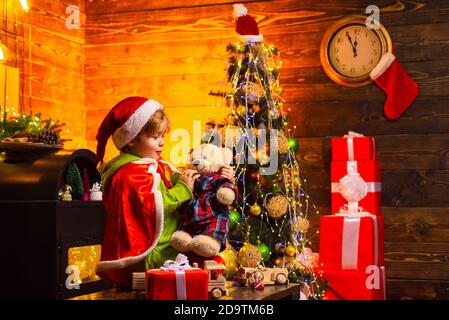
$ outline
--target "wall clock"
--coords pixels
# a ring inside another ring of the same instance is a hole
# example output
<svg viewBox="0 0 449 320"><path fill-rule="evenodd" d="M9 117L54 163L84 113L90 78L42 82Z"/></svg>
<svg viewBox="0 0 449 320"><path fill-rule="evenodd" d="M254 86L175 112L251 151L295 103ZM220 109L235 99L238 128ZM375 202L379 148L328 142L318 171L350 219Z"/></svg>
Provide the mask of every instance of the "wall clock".
<svg viewBox="0 0 449 320"><path fill-rule="evenodd" d="M379 24L379 29L368 29L365 24L367 17L363 16L349 16L338 21L326 31L321 43L320 50L320 56L321 64L328 77L338 84L349 87L359 87L372 83L369 74L384 54L392 51L392 44L391 39L387 31L383 26Z"/></svg>

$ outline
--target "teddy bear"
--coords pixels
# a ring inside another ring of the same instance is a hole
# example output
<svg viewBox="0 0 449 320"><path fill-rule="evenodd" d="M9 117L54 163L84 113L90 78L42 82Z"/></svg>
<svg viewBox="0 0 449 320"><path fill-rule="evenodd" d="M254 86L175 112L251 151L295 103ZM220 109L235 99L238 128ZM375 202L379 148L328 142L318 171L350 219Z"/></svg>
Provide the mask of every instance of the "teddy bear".
<svg viewBox="0 0 449 320"><path fill-rule="evenodd" d="M225 243L229 227L229 206L235 200L237 192L235 185L231 180L220 175L219 170L224 165L229 165L232 161L233 156L231 150L227 148L221 148L213 144L201 144L200 146L192 150L186 168L196 170L200 173L200 177L195 181L193 191L194 198L182 209L181 225L181 229L173 233L170 240L171 246L176 250L183 253L192 252L201 257L214 257L225 247Z"/></svg>

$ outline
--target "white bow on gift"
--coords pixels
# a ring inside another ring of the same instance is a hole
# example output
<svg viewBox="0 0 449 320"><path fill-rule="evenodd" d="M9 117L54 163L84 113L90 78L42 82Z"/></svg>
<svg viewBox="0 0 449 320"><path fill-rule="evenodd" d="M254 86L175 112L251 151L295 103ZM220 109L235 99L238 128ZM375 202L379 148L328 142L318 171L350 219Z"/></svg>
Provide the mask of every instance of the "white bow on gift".
<svg viewBox="0 0 449 320"><path fill-rule="evenodd" d="M166 260L161 268L163 270L180 271L185 270L189 270L193 269L190 265L187 256L186 256L182 254L178 254L175 260Z"/></svg>
<svg viewBox="0 0 449 320"><path fill-rule="evenodd" d="M352 137L352 138L355 137L364 137L364 135L353 131L348 131L348 134L344 135L345 138Z"/></svg>
<svg viewBox="0 0 449 320"><path fill-rule="evenodd" d="M344 198L349 202L358 202L362 199L365 198L368 192L368 187L366 183L359 173L349 173L339 180L340 184L339 185L339 191Z"/></svg>
<svg viewBox="0 0 449 320"><path fill-rule="evenodd" d="M188 258L182 254L178 254L175 260L166 260L161 268L162 270L169 271L174 271L176 278L176 294L177 300L186 300L187 298L186 283L185 270L195 269L190 266Z"/></svg>

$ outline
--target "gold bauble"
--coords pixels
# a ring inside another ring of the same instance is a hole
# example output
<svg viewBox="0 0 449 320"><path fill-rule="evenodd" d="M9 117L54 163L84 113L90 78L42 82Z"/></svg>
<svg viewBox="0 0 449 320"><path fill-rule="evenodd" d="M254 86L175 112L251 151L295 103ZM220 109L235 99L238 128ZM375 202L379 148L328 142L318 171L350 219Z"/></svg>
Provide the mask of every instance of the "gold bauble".
<svg viewBox="0 0 449 320"><path fill-rule="evenodd" d="M307 233L308 229L310 224L308 220L304 218L300 217L295 221L292 222L292 231L299 233Z"/></svg>
<svg viewBox="0 0 449 320"><path fill-rule="evenodd" d="M239 251L237 256L238 258L239 263L241 267L248 267L255 268L260 264L262 260L262 256L259 249L255 246L248 243L245 243L241 249Z"/></svg>
<svg viewBox="0 0 449 320"><path fill-rule="evenodd" d="M242 92L245 96L248 101L253 104L258 102L260 98L264 96L264 90L260 84L255 82L248 81L248 82L241 87L242 88Z"/></svg>
<svg viewBox="0 0 449 320"><path fill-rule="evenodd" d="M262 211L260 206L256 203L250 207L249 213L254 216L259 216L261 214L261 210Z"/></svg>
<svg viewBox="0 0 449 320"><path fill-rule="evenodd" d="M226 249L219 253L219 257L223 258L226 269L224 276L229 280L233 279L233 277L237 274L238 268L237 254L234 248L228 243L226 246Z"/></svg>
<svg viewBox="0 0 449 320"><path fill-rule="evenodd" d="M282 134L278 136L278 152L282 154L287 154L289 151L288 143L288 139Z"/></svg>
<svg viewBox="0 0 449 320"><path fill-rule="evenodd" d="M282 258L277 258L275 261L275 265L278 267L282 267L284 263L284 259Z"/></svg>
<svg viewBox="0 0 449 320"><path fill-rule="evenodd" d="M281 217L287 213L288 207L289 206L288 201L283 195L277 195L271 198L270 198L266 205L266 210L269 216L272 218L276 219Z"/></svg>
<svg viewBox="0 0 449 320"><path fill-rule="evenodd" d="M237 114L240 116L242 116L246 114L247 112L247 108L245 106L241 105L237 108Z"/></svg>
<svg viewBox="0 0 449 320"><path fill-rule="evenodd" d="M296 250L294 246L292 245L288 245L285 250L285 254L291 257L294 257L296 253Z"/></svg>

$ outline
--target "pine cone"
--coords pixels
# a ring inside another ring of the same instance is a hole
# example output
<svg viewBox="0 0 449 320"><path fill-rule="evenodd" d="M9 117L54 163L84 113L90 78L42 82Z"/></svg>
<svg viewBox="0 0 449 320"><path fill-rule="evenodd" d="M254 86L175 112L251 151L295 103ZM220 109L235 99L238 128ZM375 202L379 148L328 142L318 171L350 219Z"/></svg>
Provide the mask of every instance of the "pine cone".
<svg viewBox="0 0 449 320"><path fill-rule="evenodd" d="M61 144L59 133L49 129L45 129L41 131L40 131L37 138L37 142L39 142L49 144Z"/></svg>

